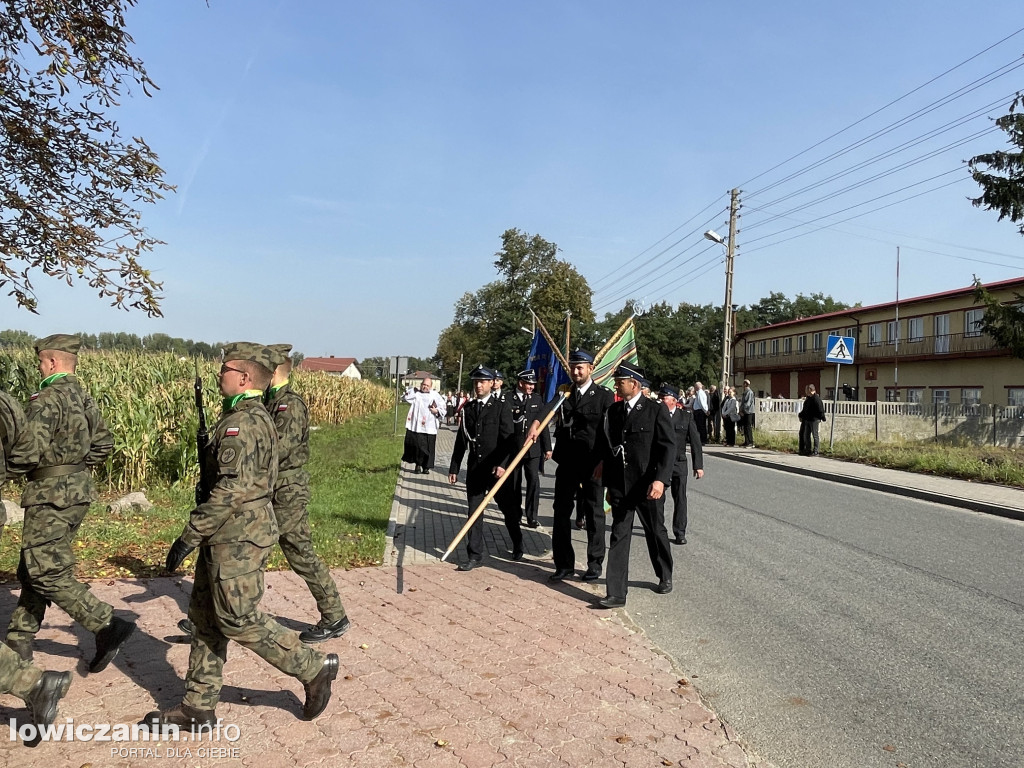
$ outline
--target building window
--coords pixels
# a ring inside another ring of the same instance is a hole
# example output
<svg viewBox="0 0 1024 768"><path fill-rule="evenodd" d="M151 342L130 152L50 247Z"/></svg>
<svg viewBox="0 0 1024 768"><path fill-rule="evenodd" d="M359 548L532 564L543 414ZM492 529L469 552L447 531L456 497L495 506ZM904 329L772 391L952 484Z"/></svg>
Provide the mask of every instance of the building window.
<svg viewBox="0 0 1024 768"><path fill-rule="evenodd" d="M964 333L966 337L975 337L982 335L982 328L981 323L984 316L984 309L971 309L965 311L964 318Z"/></svg>
<svg viewBox="0 0 1024 768"><path fill-rule="evenodd" d="M898 343L899 339L899 325L898 321L887 321L887 344L894 345Z"/></svg>
<svg viewBox="0 0 1024 768"><path fill-rule="evenodd" d="M807 335L801 335L797 337L797 350L799 354L804 354L807 350Z"/></svg>
<svg viewBox="0 0 1024 768"><path fill-rule="evenodd" d="M770 346L771 352L769 353L773 356L779 356L779 339L772 339Z"/></svg>
<svg viewBox="0 0 1024 768"><path fill-rule="evenodd" d="M792 354L792 337L786 337L783 341L783 353L787 355Z"/></svg>
<svg viewBox="0 0 1024 768"><path fill-rule="evenodd" d="M886 402L899 402L899 397L900 391L892 388L886 388L885 390Z"/></svg>
<svg viewBox="0 0 1024 768"><path fill-rule="evenodd" d="M763 340L758 343L758 355L762 357L766 355L767 349L767 341Z"/></svg>
<svg viewBox="0 0 1024 768"><path fill-rule="evenodd" d="M908 341L913 342L923 340L924 334L924 320L922 317L908 318Z"/></svg>
<svg viewBox="0 0 1024 768"><path fill-rule="evenodd" d="M1008 395L1008 405L1013 406L1024 406L1024 387L1019 388L1015 387L1012 387L1007 389Z"/></svg>
<svg viewBox="0 0 1024 768"><path fill-rule="evenodd" d="M943 314L934 316L934 328L935 354L944 354L949 352L949 341L950 327L948 314Z"/></svg>
<svg viewBox="0 0 1024 768"><path fill-rule="evenodd" d="M856 336L856 326L849 326L844 331L844 335L848 337L855 338Z"/></svg>
<svg viewBox="0 0 1024 768"><path fill-rule="evenodd" d="M877 346L881 344L881 335L882 329L880 323L875 323L868 326L868 340L869 346Z"/></svg>
<svg viewBox="0 0 1024 768"><path fill-rule="evenodd" d="M747 346L747 351L748 357L755 357L756 352L755 351L756 347L754 342L749 342Z"/></svg>
<svg viewBox="0 0 1024 768"><path fill-rule="evenodd" d="M905 401L909 403L922 403L924 395L924 388L908 388L906 391L906 396Z"/></svg>
<svg viewBox="0 0 1024 768"><path fill-rule="evenodd" d="M817 332L813 334L812 340L813 346L813 350L818 351L822 349L824 345L823 332Z"/></svg>
<svg viewBox="0 0 1024 768"><path fill-rule="evenodd" d="M946 405L950 403L950 389L934 389L932 392L932 399L934 404L939 404Z"/></svg>
<svg viewBox="0 0 1024 768"><path fill-rule="evenodd" d="M964 405L981 405L982 389L980 388L965 388L961 390L961 403Z"/></svg>

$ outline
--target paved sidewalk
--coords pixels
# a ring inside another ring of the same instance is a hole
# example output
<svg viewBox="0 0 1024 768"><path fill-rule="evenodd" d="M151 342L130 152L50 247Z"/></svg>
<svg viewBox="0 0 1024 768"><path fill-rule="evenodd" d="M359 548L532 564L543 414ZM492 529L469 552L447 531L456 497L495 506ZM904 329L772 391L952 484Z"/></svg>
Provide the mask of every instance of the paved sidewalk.
<svg viewBox="0 0 1024 768"><path fill-rule="evenodd" d="M959 507L1024 521L1024 491L1013 487L948 478L878 467L819 456L813 457L754 448L730 447L712 444L704 447L708 455L861 487Z"/></svg>
<svg viewBox="0 0 1024 768"><path fill-rule="evenodd" d="M464 485L449 486L443 474L415 475L404 469L395 494L395 536L387 541L393 562L380 568L333 571L353 625L347 634L321 647L340 656L341 670L328 711L312 723L300 720L303 686L236 645L230 647L218 716L236 729L203 743L64 741L27 748L15 739L0 737L0 766L259 766L344 766L440 768L631 766L691 766L695 768L772 768L747 750L734 732L714 714L666 656L619 611L596 611L589 606L604 590L578 581L549 586L548 538L544 532L529 531L528 560L515 564L501 557L506 546L500 514L489 511L486 566L464 574L437 560L466 516ZM108 670L96 675L84 674L94 641L57 608L51 608L35 645L37 661L43 668L74 671L57 723L131 725L151 709L178 704L190 648L174 642L191 587L191 578L93 581L92 590L124 616L136 616L140 629ZM269 573L262 608L296 629L314 619L315 606L303 582L289 572ZM27 715L15 698L0 696L0 728ZM17 600L17 584L0 586L0 616L9 616ZM550 520L550 500L542 500L541 519ZM451 432L438 441L450 452ZM446 471L448 456L437 457Z"/></svg>

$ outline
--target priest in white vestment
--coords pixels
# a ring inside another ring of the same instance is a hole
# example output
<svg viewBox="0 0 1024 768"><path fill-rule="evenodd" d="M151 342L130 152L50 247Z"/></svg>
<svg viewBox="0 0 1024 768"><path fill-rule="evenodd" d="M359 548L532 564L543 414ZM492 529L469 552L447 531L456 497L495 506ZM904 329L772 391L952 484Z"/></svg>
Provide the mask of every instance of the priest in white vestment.
<svg viewBox="0 0 1024 768"><path fill-rule="evenodd" d="M432 389L432 380L429 376L422 381L419 391L409 387L402 398L411 405L406 421L406 433L402 460L415 465L414 474L426 474L433 467L435 459L436 436L441 419L445 416L447 407L444 398Z"/></svg>

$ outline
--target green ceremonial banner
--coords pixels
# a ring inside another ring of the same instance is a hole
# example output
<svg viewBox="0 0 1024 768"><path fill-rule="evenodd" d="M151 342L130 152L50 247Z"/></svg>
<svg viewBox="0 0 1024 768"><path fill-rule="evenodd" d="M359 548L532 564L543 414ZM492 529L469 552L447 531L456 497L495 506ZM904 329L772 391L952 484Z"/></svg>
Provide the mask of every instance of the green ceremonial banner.
<svg viewBox="0 0 1024 768"><path fill-rule="evenodd" d="M609 389L614 389L613 374L618 365L623 362L639 363L636 350L635 327L631 318L617 342L606 352L591 376L596 383Z"/></svg>

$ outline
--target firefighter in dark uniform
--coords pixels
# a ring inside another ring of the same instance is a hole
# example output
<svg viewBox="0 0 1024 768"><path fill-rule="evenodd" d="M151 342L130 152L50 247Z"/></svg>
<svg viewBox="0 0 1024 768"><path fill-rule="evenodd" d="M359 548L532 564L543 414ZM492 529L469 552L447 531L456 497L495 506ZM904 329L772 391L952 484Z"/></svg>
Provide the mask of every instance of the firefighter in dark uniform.
<svg viewBox="0 0 1024 768"><path fill-rule="evenodd" d="M687 500L686 496L688 475L686 448L689 444L693 467L694 477L699 480L704 475L702 446L699 433L691 412L678 404L679 390L666 383L662 383L659 393L672 421L676 447L676 459L671 478L671 490L674 503L672 520L673 544L681 545L686 544L686 531L688 520ZM658 502L664 520L665 495Z"/></svg>
<svg viewBox="0 0 1024 768"><path fill-rule="evenodd" d="M652 565L659 582L655 592L666 594L672 591L672 554L658 502L671 479L676 451L671 421L666 408L642 395L643 374L635 366L623 363L614 372L616 392L622 399L609 407L601 437L602 478L612 510L612 529L608 551L607 596L596 604L603 609L625 606L628 583L628 570L634 517L639 516L644 532Z"/></svg>
<svg viewBox="0 0 1024 768"><path fill-rule="evenodd" d="M520 518L525 510L527 528L538 528L539 488L540 463L542 458L551 458L551 434L545 428L524 456L520 463L513 471L514 475L499 489L499 505L504 504L517 510ZM506 396L506 405L511 411L515 431L513 445L517 453L526 440L529 427L544 409L543 400L533 392L538 378L535 370L524 370L517 375L518 382L516 391ZM526 499L523 507L523 474L526 478Z"/></svg>
<svg viewBox="0 0 1024 768"><path fill-rule="evenodd" d="M553 458L557 463L553 509L552 548L555 570L548 580L562 581L574 572L575 556L571 539L571 532L574 508L582 510L588 537L587 568L582 575L583 580L592 581L600 578L605 556L605 519L601 481L593 476L601 457L597 440L607 409L614 401L614 394L592 380L594 356L586 350L576 349L568 356L569 374L573 385L556 418ZM528 437L539 438L539 419L530 426ZM554 407L555 400L547 408Z"/></svg>
<svg viewBox="0 0 1024 768"><path fill-rule="evenodd" d="M474 388L475 398L467 402L463 408L461 424L456 438L449 469L449 483L456 484L463 457L468 454L466 480L469 515L473 513L498 479L503 475L513 453L512 437L514 432L511 411L491 393L496 372L479 365L470 375ZM482 514L471 528L466 539L468 560L459 566L459 571L469 571L481 564L484 552L483 521ZM513 547L512 559L519 560L523 555L522 533L519 519L521 512L517 509L513 515L507 506L502 510Z"/></svg>

